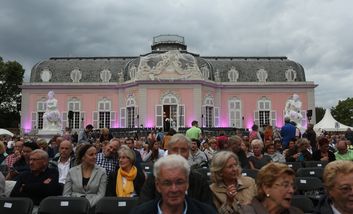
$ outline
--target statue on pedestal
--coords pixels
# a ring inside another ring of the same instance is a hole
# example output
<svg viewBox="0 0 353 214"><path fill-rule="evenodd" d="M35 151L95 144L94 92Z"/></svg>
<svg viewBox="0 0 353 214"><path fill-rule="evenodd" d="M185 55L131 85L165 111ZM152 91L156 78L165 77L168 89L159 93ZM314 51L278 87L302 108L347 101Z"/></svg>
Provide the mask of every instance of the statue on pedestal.
<svg viewBox="0 0 353 214"><path fill-rule="evenodd" d="M298 95L297 94L293 94L287 101L285 107L285 117L289 117L291 122L292 121L295 122L298 128L301 128L301 124L303 117L301 113L302 102L300 100Z"/></svg>
<svg viewBox="0 0 353 214"><path fill-rule="evenodd" d="M60 113L57 108L57 104L58 102L56 98L55 100L55 95L53 91L49 91L48 94L48 99L46 102L46 110L43 116L43 130L61 130L62 128L61 118Z"/></svg>

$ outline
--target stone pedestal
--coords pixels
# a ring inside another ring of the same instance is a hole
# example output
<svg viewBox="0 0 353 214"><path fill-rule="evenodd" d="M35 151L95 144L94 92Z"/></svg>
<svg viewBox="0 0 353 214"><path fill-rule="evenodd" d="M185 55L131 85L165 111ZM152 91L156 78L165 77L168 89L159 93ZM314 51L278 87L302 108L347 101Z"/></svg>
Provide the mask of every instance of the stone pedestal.
<svg viewBox="0 0 353 214"><path fill-rule="evenodd" d="M62 133L62 130L55 130L53 129L47 130L41 129L43 130L39 130L37 136L40 138L45 139L48 143L51 138L52 140L52 137L56 135L60 135L61 137Z"/></svg>

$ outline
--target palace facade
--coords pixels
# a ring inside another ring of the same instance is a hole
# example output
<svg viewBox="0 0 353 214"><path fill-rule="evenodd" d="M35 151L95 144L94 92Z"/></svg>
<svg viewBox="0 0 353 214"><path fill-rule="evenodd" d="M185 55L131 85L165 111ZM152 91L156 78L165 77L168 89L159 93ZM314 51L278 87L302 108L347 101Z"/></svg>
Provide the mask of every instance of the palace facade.
<svg viewBox="0 0 353 214"><path fill-rule="evenodd" d="M168 126L176 128L191 126L192 120L198 120L201 127L226 127L249 128L255 123L261 127L268 124L278 127L283 125L286 103L293 98L294 94L298 95L301 105L300 114L302 114L300 125L306 128L307 120L306 111L315 109L314 90L316 86L313 81L306 81L304 69L300 64L285 57L272 57L202 56L188 51L183 37L175 35L162 35L154 37L151 52L138 56L114 57L54 57L37 63L32 69L29 83L23 83L22 90L21 127L27 132L43 129L43 121L42 117L45 111L45 103L48 91L53 90L58 101L58 107L62 117L63 127L70 127L77 130L91 124L96 128L125 128L148 127L163 127ZM315 114L312 119L315 123Z"/></svg>

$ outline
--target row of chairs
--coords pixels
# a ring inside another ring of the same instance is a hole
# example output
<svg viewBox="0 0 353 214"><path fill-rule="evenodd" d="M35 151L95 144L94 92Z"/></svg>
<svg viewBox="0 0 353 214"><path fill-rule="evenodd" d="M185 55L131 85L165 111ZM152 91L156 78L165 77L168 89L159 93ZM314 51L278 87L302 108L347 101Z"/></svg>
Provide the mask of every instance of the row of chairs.
<svg viewBox="0 0 353 214"><path fill-rule="evenodd" d="M51 196L44 199L41 203L39 207L38 214L59 214L63 213L78 214L83 214L90 213L90 204L86 198L74 197L61 197ZM132 208L137 205L137 198L125 198L109 197L105 197L100 200L96 205L94 213L97 214L113 214L118 213L122 214L129 213ZM32 213L33 205L32 199L26 198L0 198L0 213L9 214L28 214ZM314 210L314 205L311 199L304 195L294 195L292 199L292 205L299 208L305 213L310 213Z"/></svg>
<svg viewBox="0 0 353 214"><path fill-rule="evenodd" d="M64 213L71 214L84 214L88 213L101 214L113 214L117 213L122 214L128 214L131 210L131 209L137 205L138 198L129 198L107 197L102 198L96 205L94 211L94 213L90 207L90 203L86 198L78 197L49 196L41 201L38 210L38 214L60 214ZM33 207L33 203L31 199L27 198L0 198L0 214L28 214L32 213Z"/></svg>

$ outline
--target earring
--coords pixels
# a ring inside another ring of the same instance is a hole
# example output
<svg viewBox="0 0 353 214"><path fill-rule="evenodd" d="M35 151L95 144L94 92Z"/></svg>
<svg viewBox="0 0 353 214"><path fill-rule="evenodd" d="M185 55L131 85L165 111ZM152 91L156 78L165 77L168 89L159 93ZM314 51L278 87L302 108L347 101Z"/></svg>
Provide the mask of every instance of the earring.
<svg viewBox="0 0 353 214"><path fill-rule="evenodd" d="M267 193L266 196L268 199L270 196L270 194Z"/></svg>

